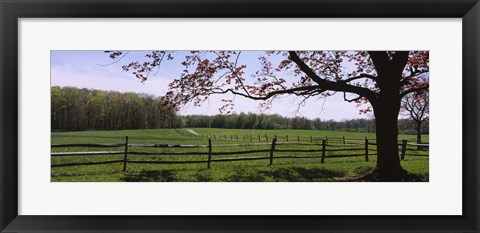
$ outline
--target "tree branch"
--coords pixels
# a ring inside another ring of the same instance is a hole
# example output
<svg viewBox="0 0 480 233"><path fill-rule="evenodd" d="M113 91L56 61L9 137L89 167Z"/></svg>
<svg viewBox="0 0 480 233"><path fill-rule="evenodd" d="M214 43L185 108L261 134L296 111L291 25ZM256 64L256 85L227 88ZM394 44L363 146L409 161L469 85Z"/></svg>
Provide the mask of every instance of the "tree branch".
<svg viewBox="0 0 480 233"><path fill-rule="evenodd" d="M155 71L154 75L158 74L159 70L160 72L161 64L165 56L166 52L161 54L163 55L162 56L159 60L158 64L158 68L156 72Z"/></svg>
<svg viewBox="0 0 480 233"><path fill-rule="evenodd" d="M425 90L429 88L429 84L425 85L420 87L414 88L409 89L405 91L400 94L400 98L402 98L406 95L413 92L419 92Z"/></svg>
<svg viewBox="0 0 480 233"><path fill-rule="evenodd" d="M309 77L318 84L321 89L333 91L339 91L353 93L366 98L371 102L375 101L376 97L376 93L366 88L350 85L344 82L337 82L329 81L320 77L302 61L298 55L295 51L289 51L290 59L297 64L302 71Z"/></svg>
<svg viewBox="0 0 480 233"><path fill-rule="evenodd" d="M380 69L384 67L389 67L389 59L387 53L384 51L368 51L368 53L374 65L378 75L381 77L384 75L384 70Z"/></svg>
<svg viewBox="0 0 480 233"><path fill-rule="evenodd" d="M400 82L400 86L403 86L409 84L411 78L415 77L421 74L428 73L429 73L429 70L425 70L427 71L423 71L415 72L401 80Z"/></svg>
<svg viewBox="0 0 480 233"><path fill-rule="evenodd" d="M311 86L294 88L269 92L266 96L253 96L248 93L246 93L238 92L230 88L225 90L218 88L217 89L212 91L212 94L224 94L229 92L235 95L239 95L248 98L255 100L267 100L271 98L276 95L287 94L294 94L295 92L302 91L310 91L315 90L318 94L328 90L320 90L320 86L314 85L316 86Z"/></svg>
<svg viewBox="0 0 480 233"><path fill-rule="evenodd" d="M346 92L342 92L344 93L343 97L344 95L344 100L347 102L353 102L361 99L362 97L363 96L359 96L353 99L347 99L346 94Z"/></svg>
<svg viewBox="0 0 480 233"><path fill-rule="evenodd" d="M123 53L121 57L117 59L110 63L106 64L96 64L103 67L106 66L112 65L119 62L121 60L131 51L126 51L128 52Z"/></svg>
<svg viewBox="0 0 480 233"><path fill-rule="evenodd" d="M229 66L227 66L227 69L229 69L231 73L235 76L237 80L241 85L242 89L249 95L250 95L249 91L247 89L244 84L242 80L238 75L234 69L237 68L238 61L241 53L241 51L240 50L235 60L235 62L233 66L233 68ZM216 52L214 52L216 55L220 57L220 55ZM218 81L221 77L217 80ZM224 76L223 74L222 76Z"/></svg>
<svg viewBox="0 0 480 233"><path fill-rule="evenodd" d="M366 74L362 73L364 74L361 74L355 77L350 78L343 80L338 81L338 82L342 82L347 83L358 79L367 78L371 79L375 81L377 81L377 77L372 75Z"/></svg>
<svg viewBox="0 0 480 233"><path fill-rule="evenodd" d="M400 73L404 70L405 66L405 64L407 64L409 53L409 51L396 51L391 62L398 70Z"/></svg>

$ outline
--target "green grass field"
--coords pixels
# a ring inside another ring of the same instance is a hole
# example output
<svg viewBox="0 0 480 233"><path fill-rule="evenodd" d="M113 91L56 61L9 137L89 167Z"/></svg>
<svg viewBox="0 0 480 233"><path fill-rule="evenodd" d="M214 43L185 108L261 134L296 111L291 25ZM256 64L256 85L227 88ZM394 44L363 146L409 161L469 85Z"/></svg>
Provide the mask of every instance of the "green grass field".
<svg viewBox="0 0 480 233"><path fill-rule="evenodd" d="M300 154L296 152L275 152L274 155L300 155L319 156L314 158L290 158L274 159L273 165L269 167L269 160L260 160L217 162L212 162L211 168L207 169L207 163L195 164L138 164L128 163L126 174L122 173L123 163L82 166L56 167L51 169L51 182L120 182L124 181L141 182L195 182L199 181L226 182L301 182L336 181L344 177L360 175L365 173L374 168L377 156L371 155L367 163L364 157L334 158L328 158L329 155L350 154L365 154L361 151L354 152L327 152L325 162L320 164L321 152L304 152ZM226 129L202 129L191 129L201 135L211 135L214 153L244 150L270 149L270 145L233 147L215 147L215 145L231 144L266 143L270 143L276 134L278 142L286 142L286 134L291 142L298 142L298 135L303 145L277 145L275 149L321 149L321 140L329 137L328 144L343 147L342 136L346 137L346 144L358 143L362 145L344 146L350 148L364 148L363 138L367 137L370 142L375 142L375 135L371 133L305 130L248 130ZM208 145L207 136L198 136L194 137L181 135L173 129L151 129L146 130L87 131L75 132L52 132L51 136L52 144L91 143L125 143L125 136L129 136L129 144L171 144L194 145ZM423 178L428 181L429 162L428 157L415 157L407 155L402 162L402 166L409 171ZM164 161L207 160L207 155L129 155L128 160ZM83 156L51 157L52 165L57 164L96 161L117 160L123 159L123 155L100 155L96 156ZM129 147L128 151L163 152L207 152L209 148L157 148ZM125 147L111 148L69 147L52 148L52 152L98 151L123 151ZM269 156L269 152L237 155L214 155L211 159L220 158ZM414 135L400 135L398 139L409 139L409 142L414 142ZM408 153L423 154L428 154L428 151L420 152L409 151ZM374 154L375 146L369 146L369 153ZM180 129L183 133L192 134L185 129ZM423 140L428 142L428 136L424 136ZM312 139L314 143L308 146ZM359 139L354 141L348 139Z"/></svg>

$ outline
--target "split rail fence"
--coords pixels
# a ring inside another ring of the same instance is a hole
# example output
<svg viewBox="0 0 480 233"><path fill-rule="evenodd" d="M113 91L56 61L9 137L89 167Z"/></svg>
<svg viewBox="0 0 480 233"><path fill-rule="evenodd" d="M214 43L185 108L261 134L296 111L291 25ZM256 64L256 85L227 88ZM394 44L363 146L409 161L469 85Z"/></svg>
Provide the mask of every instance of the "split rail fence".
<svg viewBox="0 0 480 233"><path fill-rule="evenodd" d="M327 144L331 143L340 144L359 143L363 143L364 138L346 138L345 136L339 137L331 137L327 136L323 137L310 136L308 137L296 135L278 135L258 134L255 136L251 134L240 135L236 134L232 135L214 134L195 134L185 130L175 129L177 133L183 136L188 137L199 139L210 139L218 141L228 141L263 142L270 142L272 138L276 138L278 142L292 142L303 143L301 142L310 143L320 143L325 139ZM415 138L403 138L398 140L400 144L402 140L414 141L417 139Z"/></svg>
<svg viewBox="0 0 480 233"><path fill-rule="evenodd" d="M376 147L376 143L370 142L368 138L362 139L363 143L346 143L345 137L342 138L344 143L328 144L327 139L322 139L321 143L285 142L278 142L277 138L273 136L272 143L218 144L212 146L212 138L208 138L208 145L183 145L161 144L129 144L129 139L127 135L125 143L117 144L52 144L51 148L65 148L72 147L83 148L87 147L102 148L123 148L123 150L113 151L89 151L67 152L52 152L51 157L90 156L115 155L124 156L119 159L103 161L95 161L51 164L51 168L61 167L122 163L123 167L122 171L126 172L128 164L187 164L202 163L206 164L207 168L211 168L211 163L220 162L242 161L251 160L269 160L269 166L273 164L274 159L297 159L314 158L318 159L320 163L324 163L326 159L353 157L364 157L364 160L368 162L370 156L376 155L376 149L369 146ZM183 155L194 156L205 156L203 160L183 160L175 161L153 160L131 160L128 155L167 156L179 156ZM423 151L428 150L428 144L417 144L409 143L405 140L398 144L401 146L399 157L403 160L407 156L428 156L428 154L413 154L408 152L415 151ZM188 152L184 151L131 151L129 147L161 148L182 149L202 148L209 149L205 152L201 151L192 151ZM265 156L227 157L217 158L219 156L256 154L265 152ZM228 147L238 147L239 151L222 151L214 152L215 148L225 148ZM285 145L315 146L311 149L298 148L281 148ZM268 146L268 149L262 149L249 150L241 148L249 146ZM283 155L280 153L295 153L295 155ZM333 138L335 141L339 138Z"/></svg>

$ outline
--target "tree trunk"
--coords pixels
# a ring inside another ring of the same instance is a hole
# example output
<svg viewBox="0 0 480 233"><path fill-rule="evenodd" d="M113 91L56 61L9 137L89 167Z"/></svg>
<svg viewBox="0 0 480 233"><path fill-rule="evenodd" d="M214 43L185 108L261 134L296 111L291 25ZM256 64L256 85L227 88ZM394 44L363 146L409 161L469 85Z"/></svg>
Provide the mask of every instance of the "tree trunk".
<svg viewBox="0 0 480 233"><path fill-rule="evenodd" d="M396 51L394 57L390 58L385 52L369 51L370 56L374 64L379 77L378 82L379 91L376 99L370 99L375 115L377 146L377 167L373 174L375 174L377 180L382 181L410 181L415 180L410 178L408 173L401 167L398 149L398 116L401 104L400 89L400 82L403 70L408 60L408 51Z"/></svg>
<svg viewBox="0 0 480 233"><path fill-rule="evenodd" d="M385 103L378 106L375 112L376 124L377 154L378 154L377 161L377 165L378 177L380 181L400 181L405 172L400 165L398 146L398 128L397 124L398 118L398 113L400 108L399 104L385 102Z"/></svg>
<svg viewBox="0 0 480 233"><path fill-rule="evenodd" d="M417 144L421 144L422 143L421 136L421 126L422 122L421 121L417 121L416 124L417 141ZM417 149L421 150L422 148L421 146L417 146Z"/></svg>
<svg viewBox="0 0 480 233"><path fill-rule="evenodd" d="M417 130L416 128L417 134L417 143L420 144L422 143L421 138L421 128L420 124L417 123Z"/></svg>

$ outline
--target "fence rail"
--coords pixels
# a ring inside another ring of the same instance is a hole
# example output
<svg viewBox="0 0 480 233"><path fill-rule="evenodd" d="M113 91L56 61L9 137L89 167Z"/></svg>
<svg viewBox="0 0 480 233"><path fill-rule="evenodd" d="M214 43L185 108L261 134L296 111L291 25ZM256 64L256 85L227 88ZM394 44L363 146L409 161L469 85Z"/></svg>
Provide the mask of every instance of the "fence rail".
<svg viewBox="0 0 480 233"><path fill-rule="evenodd" d="M358 142L362 143L366 138L347 138L344 136L338 137L324 136L326 137L311 136L287 135L276 135L258 134L254 137L252 134L238 135L237 134L233 135L207 134L195 134L188 131L177 129L174 130L179 134L183 136L194 138L202 139L206 139L210 138L213 140L236 141L247 141L270 142L272 138L277 138L277 143L281 140L288 142L296 142L300 143L305 142L316 143L320 143L325 139L328 145L329 141L333 142L343 142L343 144L347 144L349 142ZM399 139L399 143L403 140L415 141L417 139L412 137L413 138L403 138ZM371 141L375 141L377 139L370 139Z"/></svg>
<svg viewBox="0 0 480 233"><path fill-rule="evenodd" d="M211 168L211 162L247 161L252 160L269 160L269 165L273 164L274 159L317 158L324 164L326 159L336 158L359 157L364 157L365 161L369 162L369 156L377 155L377 153L371 153L371 151L377 152L377 148L371 148L368 146L376 146L376 143L369 142L367 138L363 139L363 143L353 143L328 144L327 139L322 139L320 143L312 143L296 142L278 142L278 137L274 137L270 143L220 144L212 146L212 138L208 138L208 145L188 145L166 144L128 144L128 135L123 144L52 144L51 148L82 147L124 147L124 151L89 151L67 152L52 152L51 157L83 156L124 155L124 158L120 160L96 161L54 164L50 167L60 167L123 163L123 172L126 172L128 163L137 164L185 164L206 163L208 168ZM129 160L128 155L168 156L166 155L184 156L206 156L206 160L183 160L167 161L145 160ZM408 151L425 151L430 146L427 144L408 143L406 139L399 143L401 147L399 156L403 161L407 155L409 156L429 156L424 154L419 154L405 153ZM172 151L168 152L164 151L160 152L144 151L128 151L133 147L162 148L208 148L207 152L189 151ZM271 147L267 149L262 149L231 151L220 151L214 152L213 148L240 147L246 146L267 146ZM276 148L283 145L302 145L317 146L321 148L309 149L288 149ZM257 153L265 153L269 156L229 157L231 158L211 158L214 156L255 154ZM297 155L275 155L275 153L300 153ZM350 152L347 154L336 154L335 152ZM339 138L330 138L332 142ZM416 146L417 148L409 148L406 146ZM341 142L348 140L342 137ZM334 152L333 154L327 155L327 152ZM309 153L309 155L300 155L303 153ZM311 155L316 153L320 155Z"/></svg>
<svg viewBox="0 0 480 233"><path fill-rule="evenodd" d="M91 155L89 156L100 155L113 155L124 154L124 152L118 151L90 151L86 152L53 152L52 151L51 156L55 157L60 156L86 156Z"/></svg>

